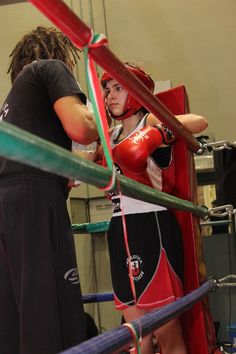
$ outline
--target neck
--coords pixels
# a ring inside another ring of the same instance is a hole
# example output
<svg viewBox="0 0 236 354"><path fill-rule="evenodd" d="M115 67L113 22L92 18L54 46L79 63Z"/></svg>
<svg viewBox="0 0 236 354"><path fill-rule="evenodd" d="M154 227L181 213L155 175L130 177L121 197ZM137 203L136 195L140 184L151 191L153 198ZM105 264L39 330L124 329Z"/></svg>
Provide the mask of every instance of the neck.
<svg viewBox="0 0 236 354"><path fill-rule="evenodd" d="M142 118L144 117L144 113L140 112L136 113L136 114L131 116L126 119L123 120L122 123L123 132L122 132L124 136L128 135L130 132L134 130L134 129Z"/></svg>

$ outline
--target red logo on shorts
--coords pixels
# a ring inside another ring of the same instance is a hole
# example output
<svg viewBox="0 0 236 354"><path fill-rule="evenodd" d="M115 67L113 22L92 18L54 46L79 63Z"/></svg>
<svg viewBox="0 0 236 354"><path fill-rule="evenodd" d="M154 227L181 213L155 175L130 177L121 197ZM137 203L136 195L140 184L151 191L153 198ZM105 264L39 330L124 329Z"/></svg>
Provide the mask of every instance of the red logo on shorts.
<svg viewBox="0 0 236 354"><path fill-rule="evenodd" d="M140 280L143 277L144 273L142 270L142 259L137 255L133 255L128 258L127 258L126 262L127 268L130 263L133 279L136 281Z"/></svg>

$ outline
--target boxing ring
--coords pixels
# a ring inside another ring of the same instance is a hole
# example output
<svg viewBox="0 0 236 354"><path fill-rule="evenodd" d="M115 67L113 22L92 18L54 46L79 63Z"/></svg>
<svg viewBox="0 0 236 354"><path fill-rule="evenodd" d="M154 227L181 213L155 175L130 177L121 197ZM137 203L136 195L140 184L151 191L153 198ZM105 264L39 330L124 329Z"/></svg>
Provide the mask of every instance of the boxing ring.
<svg viewBox="0 0 236 354"><path fill-rule="evenodd" d="M195 205L196 184L192 152L201 154L206 148L176 120L175 115L189 112L186 92L183 86L166 93L161 93L156 97L140 82L108 48L105 40L102 36L94 35L91 29L80 20L62 0L30 0L41 11L62 31L70 38L77 47L85 49L91 62L93 60L117 80L143 105L163 122L175 135L179 140L175 148L175 156L178 161L182 172L181 176L176 175L176 186L173 190L173 195L155 190L121 175L117 175L112 183L113 172L111 168L106 169L90 161L84 160L55 145L5 122L0 123L0 139L1 145L0 154L4 157L36 167L46 171L61 175L72 180L76 179L103 189L109 187L109 191L120 192L124 195L169 208L174 209L182 229L185 248L188 252L188 259L185 265L187 271L184 282L185 296L174 303L166 306L155 312L149 313L137 320L101 335L63 352L65 354L88 353L110 353L126 347L133 342L138 352L139 338L146 335L175 317L183 314L183 326L189 354L210 354L217 353L216 342L212 322L205 299L207 294L223 284L223 280L211 279L205 280L204 275L204 269L199 271L199 260L195 243L199 235L198 217L206 218L211 215L211 210L203 206ZM105 146L106 142L102 130L103 126L98 126L102 142ZM84 231L93 232L92 226L84 225ZM226 206L227 212L232 213L230 206ZM201 341L196 341L196 334L201 337ZM101 231L109 225L102 224ZM107 301L112 301L112 293ZM97 105L102 105L101 100Z"/></svg>
<svg viewBox="0 0 236 354"><path fill-rule="evenodd" d="M66 177L74 179L78 178L86 183L87 181L96 186L103 186L109 179L109 171L93 163L74 156L69 152L60 148L57 146L7 123L3 122L0 125L1 155L5 157L25 163L35 167L39 167L44 170L60 174ZM176 316L182 313L206 296L206 294L220 286L220 282L216 279L210 279L192 292L181 299L155 312L147 314L140 319L132 322L132 328L139 333L139 329L142 328L142 336L146 335ZM183 201L178 198L142 185L123 176L118 175L118 178L124 194L133 196L154 203L185 210L190 211L195 214L204 217L209 216L209 210L205 207L199 207L188 201ZM62 353L68 354L83 353L110 353L122 346L125 346L133 341L133 336L129 329L122 327L117 329L110 331L68 350ZM74 233L85 232L106 231L108 227L109 222L102 222L97 225L88 224L71 226ZM98 301L111 301L113 297L112 293L108 294L91 294L83 297L85 302Z"/></svg>

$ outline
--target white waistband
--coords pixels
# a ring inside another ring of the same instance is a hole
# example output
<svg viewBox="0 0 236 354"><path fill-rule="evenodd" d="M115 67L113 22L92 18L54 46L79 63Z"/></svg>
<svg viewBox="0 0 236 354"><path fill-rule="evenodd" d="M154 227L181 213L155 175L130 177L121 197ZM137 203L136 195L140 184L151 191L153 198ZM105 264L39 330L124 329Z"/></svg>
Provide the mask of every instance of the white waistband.
<svg viewBox="0 0 236 354"><path fill-rule="evenodd" d="M112 196L113 208L113 217L122 215L122 211L120 210L123 210L123 214L127 215L128 214L135 214L152 212L166 210L166 208L159 205L149 203L136 199L125 196L115 195L117 196Z"/></svg>

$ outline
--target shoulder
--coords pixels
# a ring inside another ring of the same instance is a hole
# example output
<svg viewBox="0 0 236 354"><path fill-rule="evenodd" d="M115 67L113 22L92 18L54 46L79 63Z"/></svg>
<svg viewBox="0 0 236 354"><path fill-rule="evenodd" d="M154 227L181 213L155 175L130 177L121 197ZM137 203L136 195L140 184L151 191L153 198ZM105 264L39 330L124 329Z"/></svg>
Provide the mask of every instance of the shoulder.
<svg viewBox="0 0 236 354"><path fill-rule="evenodd" d="M60 98L69 96L78 95L83 103L86 104L86 97L84 93L83 93L79 84L76 80L73 74L65 63L60 60L54 59L46 59L44 60L40 60L36 62L32 63L36 78L42 87L47 90L49 96L53 104Z"/></svg>
<svg viewBox="0 0 236 354"><path fill-rule="evenodd" d="M30 64L28 65L31 65L35 67L36 68L44 68L58 66L56 67L61 67L65 68L69 70L69 69L63 61L56 59L39 59L41 60L34 61Z"/></svg>
<svg viewBox="0 0 236 354"><path fill-rule="evenodd" d="M60 60L54 59L42 59L40 60L34 61L29 64L26 65L21 72L22 73L31 73L37 77L41 77L42 78L47 77L51 75L65 75L70 77L74 76L65 63Z"/></svg>
<svg viewBox="0 0 236 354"><path fill-rule="evenodd" d="M56 59L42 59L34 61L32 63L26 66L26 69L32 70L35 74L46 76L51 75L65 75L73 77L73 75L69 68L67 66L63 61Z"/></svg>

